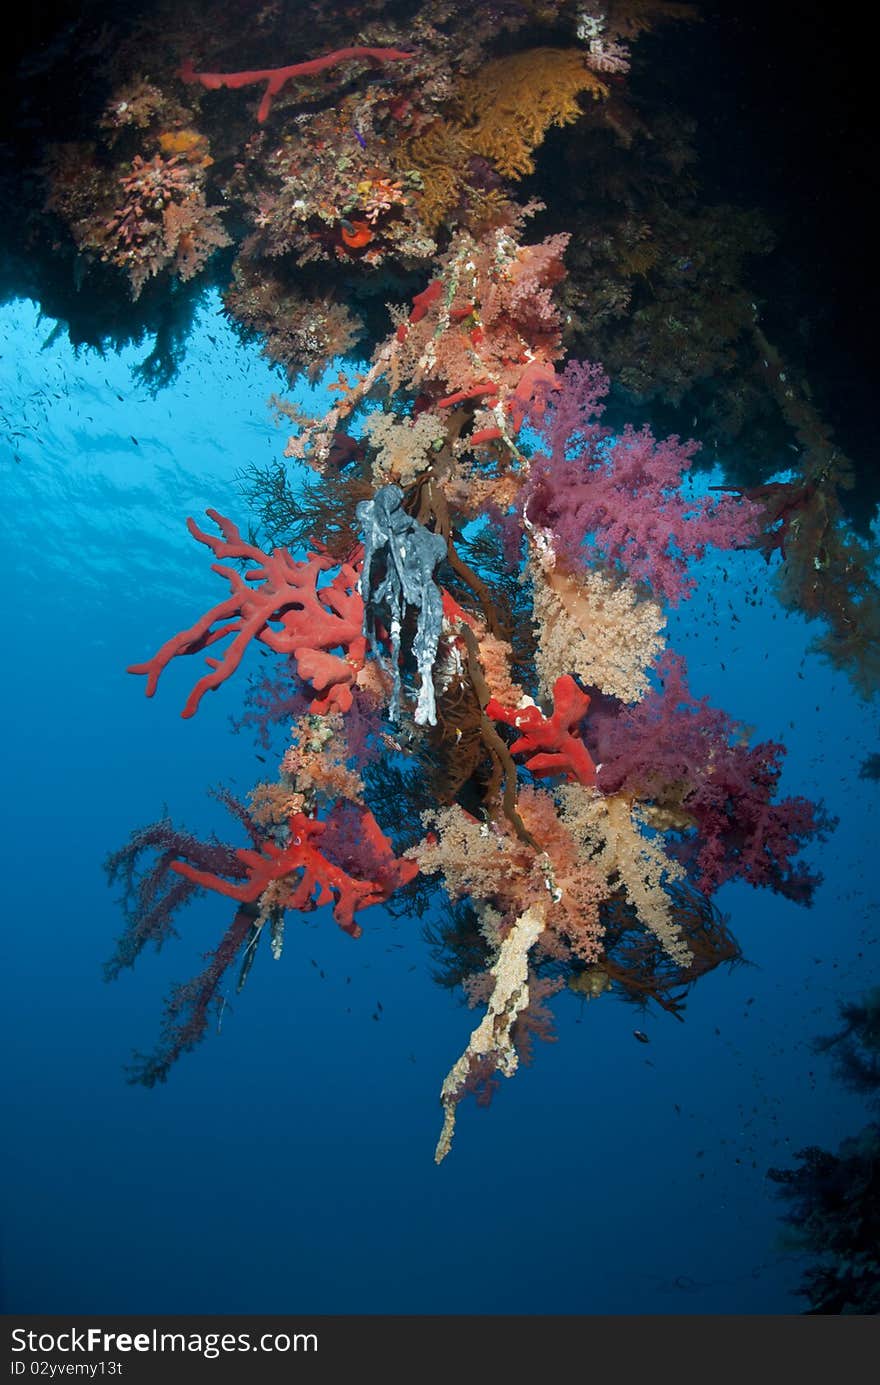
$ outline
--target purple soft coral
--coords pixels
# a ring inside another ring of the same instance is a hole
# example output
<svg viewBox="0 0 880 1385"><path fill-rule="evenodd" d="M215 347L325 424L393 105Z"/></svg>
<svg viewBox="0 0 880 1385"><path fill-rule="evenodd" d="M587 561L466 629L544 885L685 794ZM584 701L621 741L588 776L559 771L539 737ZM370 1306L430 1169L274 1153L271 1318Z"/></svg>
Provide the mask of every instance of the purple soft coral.
<svg viewBox="0 0 880 1385"><path fill-rule="evenodd" d="M685 864L694 868L698 888L708 894L730 879L740 878L757 887L766 886L798 902L808 903L821 877L793 859L811 838L823 839L834 824L819 806L800 796L775 801L785 753L784 746L767 740L749 748L743 728L723 712L692 696L687 683L684 659L669 652L659 666L660 686L635 707L627 708L597 698L585 728L588 747L601 766L597 782L605 794L624 793L655 804L660 811L657 822L671 827L679 836L669 849Z"/></svg>

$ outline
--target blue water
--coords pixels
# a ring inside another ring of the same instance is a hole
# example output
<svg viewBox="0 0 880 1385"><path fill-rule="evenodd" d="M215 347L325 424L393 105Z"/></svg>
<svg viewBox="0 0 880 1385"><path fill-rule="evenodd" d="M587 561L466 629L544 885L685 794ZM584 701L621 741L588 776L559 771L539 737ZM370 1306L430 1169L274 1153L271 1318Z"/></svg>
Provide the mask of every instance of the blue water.
<svg viewBox="0 0 880 1385"><path fill-rule="evenodd" d="M167 807L176 823L230 837L235 829L206 789L223 781L243 794L261 774L251 742L231 730L246 678L228 683L187 722L179 714L193 671L171 666L152 702L126 671L226 591L183 525L210 505L247 525L237 472L279 455L286 438L265 403L280 381L255 350L241 348L209 300L176 383L152 399L130 373L145 348L115 357L72 353L30 302L4 308L0 317L4 606L3 905L3 1297L6 1312L797 1313L800 1261L781 1246L780 1206L765 1172L808 1143L832 1146L865 1123L863 1105L836 1086L809 1041L835 1028L837 1003L878 982L877 893L873 867L880 784L857 777L861 761L877 747L877 715L807 649L812 632L769 594L766 563L751 553L703 563L698 594L671 619L671 644L688 656L692 689L789 749L782 792L820 797L841 822L831 841L807 854L826 874L811 910L738 885L716 896L753 967L712 973L691 992L683 1024L657 1011L644 1017L611 996L586 1004L564 993L553 1001L559 1042L539 1045L535 1063L502 1085L488 1112L463 1102L452 1155L435 1168L440 1085L478 1017L430 980L430 956L418 921L391 920L378 906L362 916L364 936L353 942L323 910L289 922L282 960L261 949L246 989L203 1045L154 1090L125 1085L123 1069L132 1049L153 1049L165 992L194 973L229 921L224 901L206 895L180 916L181 937L108 986L101 977L123 919L101 869L105 855Z"/></svg>

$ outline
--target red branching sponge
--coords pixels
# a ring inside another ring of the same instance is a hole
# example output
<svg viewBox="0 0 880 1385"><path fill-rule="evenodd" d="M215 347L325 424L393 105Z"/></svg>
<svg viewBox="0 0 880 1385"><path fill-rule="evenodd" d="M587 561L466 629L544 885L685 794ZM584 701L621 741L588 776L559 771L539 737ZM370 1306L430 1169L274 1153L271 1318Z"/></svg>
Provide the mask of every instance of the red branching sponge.
<svg viewBox="0 0 880 1385"><path fill-rule="evenodd" d="M487 382L480 382L457 391L437 401L436 408L450 407L456 404L472 398L476 398L486 395L497 397L498 393L498 386L491 381ZM486 402L491 405L497 400L494 398Z"/></svg>
<svg viewBox="0 0 880 1385"><path fill-rule="evenodd" d="M296 77L309 76L344 62L365 58L383 62L410 59L414 54L389 47L374 47L355 46L340 49L313 59L279 68L243 71L231 73L196 72L191 60L185 61L177 74L186 83L199 83L207 89L212 90L224 87L234 89L262 82L267 84L257 112L258 123L264 123L270 112L272 99L288 81Z"/></svg>
<svg viewBox="0 0 880 1385"><path fill-rule="evenodd" d="M357 589L357 567L345 562L329 584L318 588L319 575L338 564L328 554L311 554L306 562L295 561L286 549L275 548L269 556L242 538L237 526L213 509L206 512L222 531L222 538L204 533L191 518L186 521L191 534L220 558L245 558L258 565L244 574L215 562L212 569L229 581L231 594L208 611L192 626L168 640L151 659L128 667L128 672L147 675L147 697L154 695L161 673L175 656L196 653L232 635L222 659L207 658L211 670L196 682L181 713L186 719L194 714L204 694L220 685L236 670L250 641L256 639L275 652L295 656L298 674L320 695L311 702L310 711L322 714L332 707L345 713L352 703L351 687L366 658L366 641L362 633L363 603Z"/></svg>
<svg viewBox="0 0 880 1385"><path fill-rule="evenodd" d="M548 362L535 359L527 364L506 404L511 420L514 433L519 432L527 415L533 415L536 420L542 418L551 392L562 389L562 379L556 375L553 365Z"/></svg>
<svg viewBox="0 0 880 1385"><path fill-rule="evenodd" d="M327 828L327 823L297 812L288 819L289 842L283 847L268 839L262 842L259 850L239 849L235 854L247 873L245 881L231 881L181 861L174 862L172 869L196 884L243 903L256 903L273 882L285 881L286 889L274 898L273 906L284 909L309 910L332 902L334 919L350 936L357 937L363 932L354 919L355 911L386 900L397 888L411 880L418 872L418 862L393 857L391 844L368 809L363 808L360 823L361 845L368 851L374 879L358 879L325 857L316 843Z"/></svg>
<svg viewBox="0 0 880 1385"><path fill-rule="evenodd" d="M510 746L511 754L526 753L531 757L524 762L529 771L538 776L563 774L584 784L595 785L597 781L596 767L584 743L573 731L579 724L588 710L590 699L571 676L567 674L557 679L553 687L554 709L551 718L545 718L539 707L534 705L521 708L505 707L492 697L485 707L486 716L516 728L521 734Z"/></svg>
<svg viewBox="0 0 880 1385"><path fill-rule="evenodd" d="M443 282L439 278L430 281L426 288L413 297L413 306L409 319L410 323L416 324L425 316L431 304L441 297L443 290Z"/></svg>

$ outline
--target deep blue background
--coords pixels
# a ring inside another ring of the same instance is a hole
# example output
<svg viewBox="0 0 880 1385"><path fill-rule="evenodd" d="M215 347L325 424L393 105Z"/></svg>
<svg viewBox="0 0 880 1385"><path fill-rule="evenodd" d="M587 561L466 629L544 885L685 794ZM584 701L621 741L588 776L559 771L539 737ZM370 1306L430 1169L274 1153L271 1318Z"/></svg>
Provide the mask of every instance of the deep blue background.
<svg viewBox="0 0 880 1385"><path fill-rule="evenodd" d="M265 772L228 718L240 709L244 675L206 700L191 722L178 716L193 670L172 667L153 702L125 670L220 597L224 589L183 524L210 505L246 523L236 471L279 455L287 434L272 423L265 399L280 383L260 357L235 344L214 303L209 304L176 384L153 399L132 383L131 367L144 350L118 358L76 357L62 340L40 349L54 325L20 302L0 317L3 535L3 1046L3 1287L6 1312L793 1312L800 1265L780 1244L779 1207L765 1173L806 1143L834 1144L864 1121L860 1104L837 1088L809 1041L834 1028L838 1001L877 983L876 783L857 778L860 761L877 747L877 717L807 649L811 632L769 594L767 565L753 553L703 564L698 595L671 620L671 642L689 658L692 686L766 736L789 743L783 791L823 797L841 823L830 843L813 851L827 878L810 911L739 886L717 896L753 966L706 977L691 996L683 1025L660 1013L643 1018L611 996L586 1005L566 993L554 1000L559 1037L498 1093L489 1111L463 1105L452 1155L435 1169L439 1085L478 1017L432 983L421 929L371 909L358 942L342 934L325 910L289 922L283 959L261 950L246 990L203 1046L154 1091L125 1085L122 1070L132 1048L152 1049L167 987L192 975L225 926L229 911L217 896L200 899L181 918L182 938L108 986L100 975L122 921L101 869L104 855L164 808L193 830L235 831L205 788L224 781L243 793Z"/></svg>

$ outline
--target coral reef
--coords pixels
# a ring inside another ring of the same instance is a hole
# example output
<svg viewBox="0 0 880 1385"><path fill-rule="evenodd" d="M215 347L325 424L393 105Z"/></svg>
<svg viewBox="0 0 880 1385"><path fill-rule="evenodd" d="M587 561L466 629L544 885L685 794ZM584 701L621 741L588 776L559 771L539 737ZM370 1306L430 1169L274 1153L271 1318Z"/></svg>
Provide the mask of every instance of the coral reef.
<svg viewBox="0 0 880 1385"><path fill-rule="evenodd" d="M247 966L264 932L279 955L285 912L331 905L338 924L357 936L360 914L377 902L443 890L452 910L465 910L465 994L486 1011L441 1087L443 1122L435 1158L447 1157L461 1100L471 1092L482 1102L550 1030L549 998L559 992L596 995L611 987L678 1013L682 995L702 974L739 953L709 901L722 882L738 878L807 904L817 879L798 859L800 849L832 827L820 808L802 799L778 799L782 747L750 744L740 726L690 693L682 660L663 648L664 609L694 590L694 564L708 548L734 549L754 542L761 508L740 494L690 498L681 493L694 445L627 427L614 433L599 422L607 380L598 365L564 365L554 291L562 281L566 236L527 244L521 216L478 237L462 228L354 381L341 374L329 413L313 419L278 401L296 428L285 452L312 471L309 557L298 561L281 545L266 554L213 510L220 538L188 526L217 559L247 562L244 574L217 561L231 593L131 672L146 675L149 696L169 663L228 640L183 705L186 717L233 676L254 641L285 661L282 685L262 684L262 725L299 685L308 699L275 780L259 785L246 816L252 843L204 866L185 844L166 869L249 910L249 927L234 934ZM184 1044L172 1037L143 1071L151 1081L195 1035L190 1023ZM532 599L509 599L497 564L478 555L500 551L516 586L530 585ZM215 972L183 994L200 1026ZM535 625L539 661L513 661ZM483 545L462 538L468 525L495 538ZM149 910L132 925L137 937L150 931Z"/></svg>
<svg viewBox="0 0 880 1385"><path fill-rule="evenodd" d="M226 587L213 606L130 667L153 696L172 661L203 658L181 712L191 718L211 692L255 732L267 764L274 730L286 732L283 751L243 803L225 794L237 841L201 840L163 816L109 858L109 875L122 886L126 925L108 976L173 938L179 913L202 889L225 914L225 932L198 977L171 992L159 1046L131 1075L152 1085L203 1038L230 985L243 986L259 948L282 955L286 914L324 909L354 938L377 907L429 919L441 977L485 1012L442 1085L438 1160L448 1154L464 1097L484 1103L551 1032L553 1008L611 993L680 1017L691 986L741 954L715 896L733 880L809 905L819 877L805 853L834 827L820 805L784 792L784 751L692 692L684 662L666 646L668 612L692 594L708 550L758 549L784 604L817 621L819 649L869 697L880 681L880 611L873 544L849 525L853 472L799 366L774 343L767 303L747 278L774 238L763 218L700 189L693 128L670 109L671 76L657 36L699 18L691 6L655 0L498 0L464 14L452 0L275 0L261 7L218 0L156 0L94 33L77 25L17 80L26 146L20 201L4 199L18 241L16 289L39 299L79 346L157 338L141 372L156 387L175 370L200 296L219 290L228 319L278 367L279 390L332 368L331 407L315 418L278 395L271 405L292 426L283 457L245 476L248 514L187 522ZM739 449L715 489L692 484L730 439Z"/></svg>

